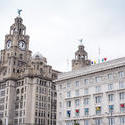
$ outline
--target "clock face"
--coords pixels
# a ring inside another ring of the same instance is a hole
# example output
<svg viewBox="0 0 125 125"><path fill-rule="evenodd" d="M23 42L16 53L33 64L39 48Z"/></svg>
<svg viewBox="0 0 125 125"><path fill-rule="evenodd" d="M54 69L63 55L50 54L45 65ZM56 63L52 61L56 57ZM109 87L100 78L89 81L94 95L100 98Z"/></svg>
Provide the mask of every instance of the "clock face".
<svg viewBox="0 0 125 125"><path fill-rule="evenodd" d="M10 40L8 40L6 46L7 50L8 49L11 47L12 41Z"/></svg>
<svg viewBox="0 0 125 125"><path fill-rule="evenodd" d="M27 49L26 48L26 46L25 41L20 40L18 44L20 49L23 50Z"/></svg>

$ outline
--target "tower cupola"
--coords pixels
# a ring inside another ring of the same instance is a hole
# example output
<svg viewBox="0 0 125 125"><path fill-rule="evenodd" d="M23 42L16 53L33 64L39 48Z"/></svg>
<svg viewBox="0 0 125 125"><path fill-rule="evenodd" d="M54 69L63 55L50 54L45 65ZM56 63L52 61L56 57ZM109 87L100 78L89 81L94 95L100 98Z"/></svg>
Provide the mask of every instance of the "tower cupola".
<svg viewBox="0 0 125 125"><path fill-rule="evenodd" d="M83 49L85 48L84 45L82 45L82 44L78 46L78 49L75 53L75 59L72 60L72 70L75 70L86 66L91 64L91 62L92 61L88 60L88 55L86 51Z"/></svg>
<svg viewBox="0 0 125 125"><path fill-rule="evenodd" d="M15 18L15 22L10 28L10 35L25 35L26 33L26 27L21 23L23 23L23 19L19 16Z"/></svg>

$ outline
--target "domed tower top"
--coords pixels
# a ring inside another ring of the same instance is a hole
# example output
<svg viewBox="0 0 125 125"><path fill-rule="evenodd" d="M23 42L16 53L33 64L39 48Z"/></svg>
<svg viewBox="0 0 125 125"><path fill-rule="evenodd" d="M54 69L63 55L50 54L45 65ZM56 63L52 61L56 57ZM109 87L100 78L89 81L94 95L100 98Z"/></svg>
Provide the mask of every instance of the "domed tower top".
<svg viewBox="0 0 125 125"><path fill-rule="evenodd" d="M84 45L81 43L78 47L78 49L75 53L75 59L72 60L72 70L75 70L86 66L91 64L91 62L92 61L88 60L88 55L86 51L84 49Z"/></svg>
<svg viewBox="0 0 125 125"><path fill-rule="evenodd" d="M84 49L84 46L83 45L79 45L78 48L78 49L75 53L75 59L79 60L80 59L87 59L88 58L88 54L87 53Z"/></svg>
<svg viewBox="0 0 125 125"><path fill-rule="evenodd" d="M26 33L26 27L21 23L23 23L23 19L19 16L15 18L15 22L10 28L10 35L25 35Z"/></svg>

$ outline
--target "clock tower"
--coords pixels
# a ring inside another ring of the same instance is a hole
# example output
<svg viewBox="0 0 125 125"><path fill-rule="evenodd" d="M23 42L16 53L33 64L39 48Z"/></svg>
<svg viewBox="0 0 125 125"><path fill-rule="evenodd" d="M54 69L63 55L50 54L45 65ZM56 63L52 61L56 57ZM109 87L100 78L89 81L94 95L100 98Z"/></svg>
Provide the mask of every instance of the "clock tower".
<svg viewBox="0 0 125 125"><path fill-rule="evenodd" d="M29 61L31 58L31 51L29 49L29 37L30 36L26 35L26 27L21 23L23 23L23 19L19 16L15 18L15 21L13 25L11 27L10 25L10 30L9 35L8 33L5 37L5 43L4 50L1 51L1 63L6 66L5 71L7 75L8 78L8 76L16 78L14 77L16 77L18 73L22 72L26 69L23 67L26 67L30 61ZM15 72L16 74L15 76L14 76Z"/></svg>
<svg viewBox="0 0 125 125"><path fill-rule="evenodd" d="M57 78L58 71L53 70L51 66L47 64L47 59L44 57L39 53L35 54L32 57L32 53L29 49L29 37L26 33L26 28L23 24L23 20L20 16L19 12L19 16L15 18L14 24L10 27L10 32L5 37L4 45L4 49L0 51L1 52L0 57L0 124L2 121L2 124L7 125L56 125L56 92L55 83L52 81Z"/></svg>

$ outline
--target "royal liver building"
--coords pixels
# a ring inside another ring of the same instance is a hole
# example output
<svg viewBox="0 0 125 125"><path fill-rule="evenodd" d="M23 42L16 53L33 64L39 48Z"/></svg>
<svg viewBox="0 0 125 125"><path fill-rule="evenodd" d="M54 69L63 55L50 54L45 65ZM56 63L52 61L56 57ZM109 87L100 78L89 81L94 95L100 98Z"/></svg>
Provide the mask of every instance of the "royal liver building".
<svg viewBox="0 0 125 125"><path fill-rule="evenodd" d="M15 20L14 24L10 27L10 32L5 37L4 48L1 52L0 65L0 124L7 125L28 125L56 125L56 94L55 85L56 84L51 81L57 77L57 71L53 70L51 66L47 65L47 61L45 57L43 57L39 54L37 54L32 57L32 53L29 49L29 37L26 33L26 27L22 24L23 20L19 15Z"/></svg>

